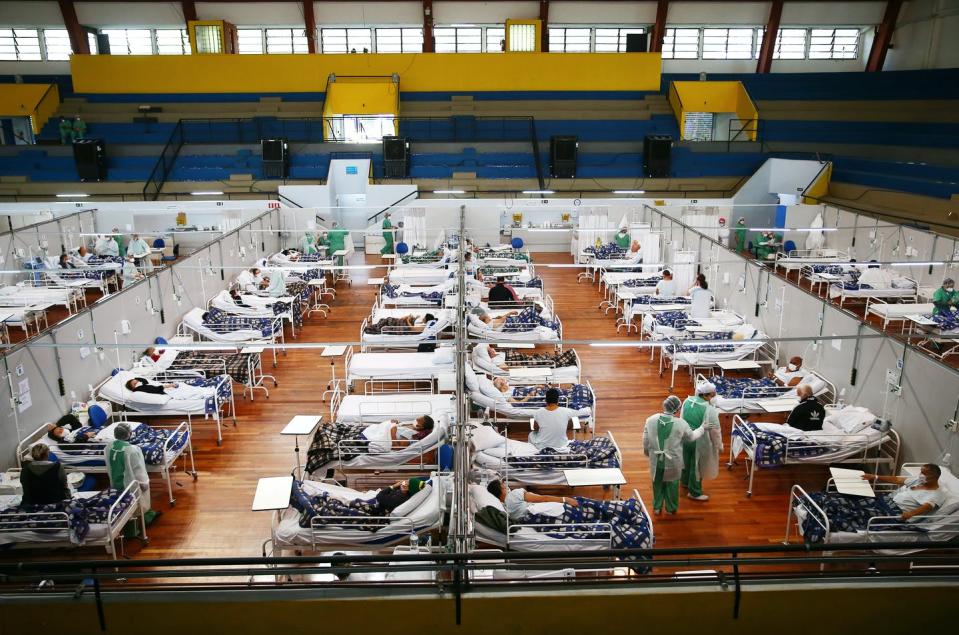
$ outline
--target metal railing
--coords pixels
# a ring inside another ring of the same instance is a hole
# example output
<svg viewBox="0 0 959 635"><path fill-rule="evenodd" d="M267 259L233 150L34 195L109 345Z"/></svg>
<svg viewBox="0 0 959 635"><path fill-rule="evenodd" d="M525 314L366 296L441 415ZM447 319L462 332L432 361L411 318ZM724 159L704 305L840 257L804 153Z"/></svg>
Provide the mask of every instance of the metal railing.
<svg viewBox="0 0 959 635"><path fill-rule="evenodd" d="M763 146L762 137L762 131L763 127L760 119L756 118L743 119L739 118L731 118L727 123L727 134L726 139L728 152L731 148L732 144L742 142L759 143L761 150Z"/></svg>
<svg viewBox="0 0 959 635"><path fill-rule="evenodd" d="M186 137L184 133L183 120L180 120L174 127L151 172L145 183L143 191L143 200L157 200L164 184L172 171L180 151L186 141Z"/></svg>

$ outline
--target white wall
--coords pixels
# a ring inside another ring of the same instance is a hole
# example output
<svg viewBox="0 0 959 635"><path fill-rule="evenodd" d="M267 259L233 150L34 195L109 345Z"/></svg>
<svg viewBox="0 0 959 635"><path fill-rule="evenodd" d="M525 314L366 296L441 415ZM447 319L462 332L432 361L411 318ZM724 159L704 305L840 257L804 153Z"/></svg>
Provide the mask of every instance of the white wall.
<svg viewBox="0 0 959 635"><path fill-rule="evenodd" d="M130 4L119 2L76 2L74 6L80 23L86 26L97 27L163 27L184 28L184 22L181 2L154 2Z"/></svg>
<svg viewBox="0 0 959 635"><path fill-rule="evenodd" d="M421 2L412 1L410 2L314 2L314 8L315 19L318 25L391 25L389 24L416 26L423 24L423 11Z"/></svg>
<svg viewBox="0 0 959 635"><path fill-rule="evenodd" d="M656 12L656 2L606 2L600 0L593 2L583 2L551 1L549 7L549 22L553 24L602 24L607 23L611 25L650 25L655 22Z"/></svg>
<svg viewBox="0 0 959 635"><path fill-rule="evenodd" d="M533 19L539 17L539 2L433 2L434 24L487 24L504 23L506 19Z"/></svg>
<svg viewBox="0 0 959 635"><path fill-rule="evenodd" d="M289 26L302 26L304 22L302 7L302 3L296 2L272 2L267 5L243 2L233 3L212 3L196 2L197 15L198 19L222 19L239 26L261 26L266 25Z"/></svg>
<svg viewBox="0 0 959 635"><path fill-rule="evenodd" d="M892 41L892 47L888 53L884 69L893 70L959 67L959 40L956 36L959 32L959 3L954 0L913 0L903 5Z"/></svg>

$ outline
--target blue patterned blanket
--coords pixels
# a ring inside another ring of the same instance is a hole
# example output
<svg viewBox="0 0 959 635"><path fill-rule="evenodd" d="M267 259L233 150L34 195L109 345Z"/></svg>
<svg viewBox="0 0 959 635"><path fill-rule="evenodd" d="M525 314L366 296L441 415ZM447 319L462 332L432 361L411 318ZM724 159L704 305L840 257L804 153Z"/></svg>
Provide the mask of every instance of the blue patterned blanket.
<svg viewBox="0 0 959 635"><path fill-rule="evenodd" d="M636 278L627 280L622 283L622 286L630 288L643 287L655 287L657 283L662 280L662 276L648 276L650 277Z"/></svg>
<svg viewBox="0 0 959 635"><path fill-rule="evenodd" d="M494 259L498 258L503 259L509 259L527 262L529 261L529 257L526 253L519 251L509 250L480 249L476 254L479 259Z"/></svg>
<svg viewBox="0 0 959 635"><path fill-rule="evenodd" d="M616 257L620 257L626 253L625 249L619 247L614 243L611 242L599 247L592 246L584 248L584 253L593 254L597 260L608 260Z"/></svg>
<svg viewBox="0 0 959 635"><path fill-rule="evenodd" d="M696 343L694 344L685 344L677 346L674 350L678 352L712 353L721 352L733 352L736 346L732 344L702 344ZM711 340L731 340L732 336L732 332L712 332L708 333L699 333L694 336L698 339Z"/></svg>
<svg viewBox="0 0 959 635"><path fill-rule="evenodd" d="M789 441L785 435L760 429L759 427L752 423L746 422L745 426L755 437L756 441L754 457L755 465L761 468L771 468L784 465L789 458L806 458L821 455L831 450L831 446L814 441L806 441L794 439ZM732 436L745 439L745 434L738 428L733 428Z"/></svg>
<svg viewBox="0 0 959 635"><path fill-rule="evenodd" d="M560 393L560 405L576 410L593 406L592 394L586 384L575 384L569 388L557 388ZM529 401L512 403L513 407L524 408L537 408L545 406L545 396L548 386L518 386L513 388L513 397L530 397Z"/></svg>
<svg viewBox="0 0 959 635"><path fill-rule="evenodd" d="M746 391L748 390L748 397L757 399L777 397L791 390L789 387L779 385L771 378L733 378L721 376L714 376L709 379L716 387L718 395L731 399L740 399L744 397Z"/></svg>
<svg viewBox="0 0 959 635"><path fill-rule="evenodd" d="M370 518L374 516L386 516L387 512L381 509L375 498L367 499L357 499L347 502L333 497L324 491L312 496L303 490L302 482L294 480L290 502L292 507L300 513L299 522L300 527L310 527L315 517L318 524L349 525L354 529L373 532L390 523L388 518ZM323 517L338 517L327 522Z"/></svg>
<svg viewBox="0 0 959 635"><path fill-rule="evenodd" d="M938 328L943 331L948 331L959 330L959 313L948 313L950 314L926 315L925 317L936 322Z"/></svg>
<svg viewBox="0 0 959 635"><path fill-rule="evenodd" d="M152 465L163 463L165 442L173 435L174 438L170 445L169 450L178 450L184 446L189 438L188 428L183 429L174 435L174 430L153 428L145 424L140 424L131 433L130 443L139 447L143 453L145 462ZM99 459L103 458L104 451L102 446L86 447L81 444L72 444L68 447L56 446L51 451L54 455L84 456L95 457ZM87 426L77 430L77 434L95 435L99 429Z"/></svg>
<svg viewBox="0 0 959 635"><path fill-rule="evenodd" d="M526 281L510 281L510 285L514 287L535 288L543 289L543 282L541 278L536 277Z"/></svg>
<svg viewBox="0 0 959 635"><path fill-rule="evenodd" d="M558 320L548 320L541 317L536 311L534 307L527 307L521 311L518 315L507 317L502 329L505 332L525 332L533 330L538 326L543 326L556 331L560 328Z"/></svg>
<svg viewBox="0 0 959 635"><path fill-rule="evenodd" d="M420 297L423 301L439 306L443 303L444 293L439 291L425 293L399 292L399 286L386 283L382 288L384 294L388 297L394 299L398 297Z"/></svg>
<svg viewBox="0 0 959 635"><path fill-rule="evenodd" d="M653 318L655 323L660 326L669 327L680 331L685 330L686 325L692 325L697 326L699 323L691 319L688 312L678 311L669 311L657 314Z"/></svg>
<svg viewBox="0 0 959 635"><path fill-rule="evenodd" d="M103 524L107 522L110 508L117 500L121 492L114 489L106 489L89 498L74 498L63 502L36 506L23 506L17 505L0 512L0 525L9 530L19 529L35 531L61 531L68 527L71 543L82 544L89 533L91 524ZM123 514L133 501L133 495L127 494L118 506L114 518ZM29 514L28 517L13 517L20 514ZM67 527L64 527L64 514L66 514Z"/></svg>
<svg viewBox="0 0 959 635"><path fill-rule="evenodd" d="M851 281L846 281L848 282L834 283L831 285L840 289L840 287L844 290L852 291L865 290L874 288L868 284Z"/></svg>
<svg viewBox="0 0 959 635"><path fill-rule="evenodd" d="M611 439L607 437L595 437L587 441L571 441L568 450L562 452L551 448L545 448L535 455L529 456L506 456L508 465L520 468L564 469L571 468L616 468L620 466L616 453L616 448ZM574 457L569 455L579 455Z"/></svg>
<svg viewBox="0 0 959 635"><path fill-rule="evenodd" d="M219 332L230 332L242 330L251 330L258 331L262 337L270 337L273 333L274 325L272 319L237 316L216 308L212 308L204 314L203 324L208 327L217 327L212 330Z"/></svg>
<svg viewBox="0 0 959 635"><path fill-rule="evenodd" d="M825 513L829 521L830 531L854 532L866 530L870 518L883 517L898 518L903 511L893 502L892 494L872 498L846 495L832 492L815 492L809 496ZM818 511L807 510L806 518L802 522L803 537L807 543L822 543L825 539L825 530L816 519L819 515ZM912 531L926 533L922 525L903 526L899 520L891 520L889 526L874 523L873 528L885 531Z"/></svg>
<svg viewBox="0 0 959 635"><path fill-rule="evenodd" d="M665 297L653 295L644 295L633 297L630 304L637 305L652 305L677 304L691 304L691 299L684 297Z"/></svg>

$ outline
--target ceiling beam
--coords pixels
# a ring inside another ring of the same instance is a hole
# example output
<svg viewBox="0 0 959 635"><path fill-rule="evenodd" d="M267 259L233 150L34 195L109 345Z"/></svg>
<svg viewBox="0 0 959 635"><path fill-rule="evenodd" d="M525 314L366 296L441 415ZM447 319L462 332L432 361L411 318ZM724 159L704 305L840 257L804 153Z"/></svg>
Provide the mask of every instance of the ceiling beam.
<svg viewBox="0 0 959 635"><path fill-rule="evenodd" d="M304 0L302 4L303 8L305 33L307 39L308 53L312 54L317 53L317 32L313 0Z"/></svg>
<svg viewBox="0 0 959 635"><path fill-rule="evenodd" d="M422 50L425 54L434 52L433 24L433 11L432 0L422 0L423 10L423 43Z"/></svg>
<svg viewBox="0 0 959 635"><path fill-rule="evenodd" d="M889 50L893 34L903 2L903 0L888 0L882 21L877 28L865 69L868 72L878 72L882 70L888 50Z"/></svg>
<svg viewBox="0 0 959 635"><path fill-rule="evenodd" d="M70 41L72 50L74 54L89 54L90 52L86 32L80 24L72 0L59 0L59 6Z"/></svg>
<svg viewBox="0 0 959 635"><path fill-rule="evenodd" d="M541 24L541 39L540 48L541 52L549 52L548 21L549 23L549 0L540 0L539 17Z"/></svg>
<svg viewBox="0 0 959 635"><path fill-rule="evenodd" d="M181 3L185 26L190 22L198 20L195 2L191 0L183 0Z"/></svg>
<svg viewBox="0 0 959 635"><path fill-rule="evenodd" d="M783 9L784 0L773 0L771 6L766 28L763 35L756 72L762 74L770 72Z"/></svg>
<svg viewBox="0 0 959 635"><path fill-rule="evenodd" d="M661 53L663 45L665 34L669 4L668 0L658 0L657 5L656 20L653 26L650 37L649 50L651 52Z"/></svg>

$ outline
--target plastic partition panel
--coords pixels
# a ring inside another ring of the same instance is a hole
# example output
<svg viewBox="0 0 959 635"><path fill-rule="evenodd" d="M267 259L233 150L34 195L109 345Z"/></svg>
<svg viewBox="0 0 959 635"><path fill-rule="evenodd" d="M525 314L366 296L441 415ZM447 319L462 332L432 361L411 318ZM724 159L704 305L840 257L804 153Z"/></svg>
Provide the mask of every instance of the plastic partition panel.
<svg viewBox="0 0 959 635"><path fill-rule="evenodd" d="M902 376L902 396L898 419L894 424L899 432L904 435L903 444L903 461L935 461L946 453L952 454L952 470L956 473L959 457L959 435L945 431L945 423L956 418L957 400L959 393L959 375L948 370L946 366L922 353L909 349L906 353Z"/></svg>

